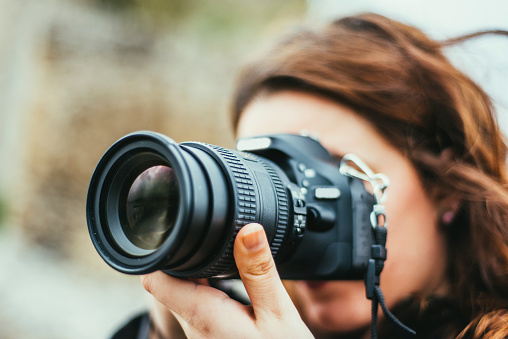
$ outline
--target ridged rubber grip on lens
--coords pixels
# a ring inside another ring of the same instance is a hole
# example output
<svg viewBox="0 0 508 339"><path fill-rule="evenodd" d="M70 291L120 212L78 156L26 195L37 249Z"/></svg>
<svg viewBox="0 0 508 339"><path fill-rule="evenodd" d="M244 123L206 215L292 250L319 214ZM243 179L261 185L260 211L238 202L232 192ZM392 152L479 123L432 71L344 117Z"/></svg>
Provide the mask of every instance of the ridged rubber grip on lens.
<svg viewBox="0 0 508 339"><path fill-rule="evenodd" d="M277 226L274 238L270 246L273 256L277 253L281 246L283 242L288 225L289 219L289 215L288 202L286 192L283 184L279 177L273 169L265 162L259 159L270 176L275 187L277 198L278 205L277 212Z"/></svg>
<svg viewBox="0 0 508 339"><path fill-rule="evenodd" d="M258 208L254 186L252 177L240 158L235 154L227 149L215 146L211 147L220 158L224 160L224 164L229 168L233 175L233 183L236 187L237 197L233 229L232 233L229 237L226 247L215 263L210 268L192 277L197 278L216 276L220 276L232 274L236 269L233 253L234 243L236 237L241 228L247 224L254 222L259 222L256 217L256 213ZM276 254L282 244L287 227L288 221L288 204L283 185L279 178L273 169L260 159L256 157L255 159L262 164L265 169L268 173L275 187L278 204L278 212L277 225L274 238L270 244L272 255Z"/></svg>
<svg viewBox="0 0 508 339"><path fill-rule="evenodd" d="M234 184L237 188L238 200L234 202L237 204L236 213L234 221L234 228L232 234L229 238L225 249L221 255L212 266L199 274L192 276L198 278L214 276L219 276L232 273L236 267L233 254L234 241L241 228L247 224L256 221L256 212L257 208L255 192L251 176L240 159L235 154L228 150L217 146L212 146L213 150L217 151L217 155L224 160L224 164L230 169L233 175Z"/></svg>

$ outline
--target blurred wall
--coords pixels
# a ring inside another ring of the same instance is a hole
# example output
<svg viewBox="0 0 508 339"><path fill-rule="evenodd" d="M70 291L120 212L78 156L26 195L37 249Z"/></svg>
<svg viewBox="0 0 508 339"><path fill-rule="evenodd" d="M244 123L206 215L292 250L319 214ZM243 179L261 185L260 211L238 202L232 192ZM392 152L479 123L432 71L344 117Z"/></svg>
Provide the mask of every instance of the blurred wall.
<svg viewBox="0 0 508 339"><path fill-rule="evenodd" d="M196 140L233 147L233 138L228 119L228 106L237 69L249 56L305 15L305 1L235 0L0 0L0 338L52 339L65 338L105 338L134 312L147 308L146 297L137 277L128 277L113 271L100 259L89 239L85 216L85 201L89 180L97 162L108 147L121 136L136 130L151 130L164 133L178 141ZM5 217L6 206L10 213Z"/></svg>
<svg viewBox="0 0 508 339"><path fill-rule="evenodd" d="M130 1L98 0L94 1L0 0L0 84L1 158L5 160L0 173L3 196L8 197L16 213L16 225L22 228L24 236L34 242L68 257L78 256L87 261L90 248L85 222L84 205L88 182L95 165L104 151L121 136L136 130L151 130L167 134L177 141L196 140L232 147L233 137L228 118L228 105L237 68L260 43L268 39L272 30L279 30L304 14L305 4L301 1L259 2L218 0L212 1Z"/></svg>

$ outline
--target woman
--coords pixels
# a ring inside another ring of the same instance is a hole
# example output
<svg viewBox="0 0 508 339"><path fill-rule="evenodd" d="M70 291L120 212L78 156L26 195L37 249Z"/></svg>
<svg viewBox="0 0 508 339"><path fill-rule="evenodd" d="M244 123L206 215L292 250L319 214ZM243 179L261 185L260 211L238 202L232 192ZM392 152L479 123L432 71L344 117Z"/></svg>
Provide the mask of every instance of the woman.
<svg viewBox="0 0 508 339"><path fill-rule="evenodd" d="M386 205L389 228L387 244L388 254L380 285L389 308L422 337L453 338L508 338L508 180L505 167L506 149L487 95L471 80L452 66L442 53L443 44L433 41L416 29L374 14L366 14L337 21L320 31L300 31L246 69L241 78L234 104L234 123L238 137L272 133L299 133L303 130L318 136L321 143L338 158L347 153L356 153L376 172L383 173L391 179ZM293 303L278 277L262 227L251 223L240 231L235 242L235 258L241 277L252 302L252 307L244 306L230 299L223 293L199 282L180 280L158 272L143 277L143 285L159 302L154 313L155 332L164 338L186 334L190 337L302 338L319 337L370 337L370 302L366 299L363 281L336 281L313 283L303 281L287 282ZM396 338L396 332L381 318L381 337Z"/></svg>

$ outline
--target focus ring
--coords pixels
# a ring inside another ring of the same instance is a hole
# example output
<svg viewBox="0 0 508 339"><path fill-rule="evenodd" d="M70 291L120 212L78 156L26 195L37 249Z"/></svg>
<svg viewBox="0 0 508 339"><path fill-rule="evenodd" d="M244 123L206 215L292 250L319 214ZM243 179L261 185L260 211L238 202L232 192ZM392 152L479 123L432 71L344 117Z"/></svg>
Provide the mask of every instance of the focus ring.
<svg viewBox="0 0 508 339"><path fill-rule="evenodd" d="M278 251L282 245L284 238L286 234L289 220L289 210L287 197L285 189L283 184L276 172L264 161L258 158L258 160L263 166L269 175L275 187L277 198L277 225L275 234L272 243L269 245L273 255L275 255Z"/></svg>
<svg viewBox="0 0 508 339"><path fill-rule="evenodd" d="M234 242L236 236L242 227L249 223L256 221L256 213L257 207L256 200L256 196L252 179L247 169L240 159L232 152L224 148L216 146L211 147L224 162L232 173L237 191L238 197L232 235L229 237L228 242L224 250L220 256L211 267L200 273L192 276L194 278L198 278L214 276L219 276L233 273L236 267L233 254Z"/></svg>

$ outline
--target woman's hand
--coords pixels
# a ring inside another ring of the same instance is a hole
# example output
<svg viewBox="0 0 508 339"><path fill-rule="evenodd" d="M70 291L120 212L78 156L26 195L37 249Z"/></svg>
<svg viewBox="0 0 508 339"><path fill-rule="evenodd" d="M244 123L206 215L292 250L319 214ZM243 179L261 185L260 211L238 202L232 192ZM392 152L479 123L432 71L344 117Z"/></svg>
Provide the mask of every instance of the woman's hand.
<svg viewBox="0 0 508 339"><path fill-rule="evenodd" d="M176 316L188 338L312 338L312 334L301 319L289 296L284 288L276 270L263 227L258 224L249 224L242 228L236 238L234 248L234 255L240 275L253 306L246 306L228 297L225 293L209 286L199 284L192 281L175 278L159 271L142 277L144 288Z"/></svg>

